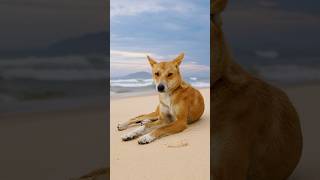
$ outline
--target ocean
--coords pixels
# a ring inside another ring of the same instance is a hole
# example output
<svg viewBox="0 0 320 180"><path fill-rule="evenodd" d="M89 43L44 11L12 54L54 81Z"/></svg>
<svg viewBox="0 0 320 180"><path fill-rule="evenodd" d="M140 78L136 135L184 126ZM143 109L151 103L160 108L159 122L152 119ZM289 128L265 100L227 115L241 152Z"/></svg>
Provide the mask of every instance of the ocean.
<svg viewBox="0 0 320 180"><path fill-rule="evenodd" d="M155 86L152 79L148 78L129 78L127 79L111 79L110 82L110 92L111 96L123 93L136 93L140 91L141 92L155 91ZM206 88L210 87L210 80L207 76L207 78L201 77L196 77L192 76L184 79L187 82L193 86L197 88Z"/></svg>
<svg viewBox="0 0 320 180"><path fill-rule="evenodd" d="M0 58L0 102L9 102L52 99L67 97L87 97L92 95L99 96L97 95L105 96L109 90L107 87L110 85L110 91L111 96L122 94L134 94L138 93L142 94L156 91L150 74L143 72L141 76L128 75L123 77L113 78L108 83L109 73L107 69L108 58L103 55L99 56L71 56L49 57L33 57L9 59ZM291 61L271 60L275 63L252 63L259 61L249 60L243 65L249 71L257 76L270 82L274 82L278 84L293 85L307 83L320 83L320 63L306 63L309 62L315 62L319 58L307 59L300 58L300 60ZM194 75L184 77L184 80L197 88L206 88L210 87L210 82L209 77L204 77Z"/></svg>

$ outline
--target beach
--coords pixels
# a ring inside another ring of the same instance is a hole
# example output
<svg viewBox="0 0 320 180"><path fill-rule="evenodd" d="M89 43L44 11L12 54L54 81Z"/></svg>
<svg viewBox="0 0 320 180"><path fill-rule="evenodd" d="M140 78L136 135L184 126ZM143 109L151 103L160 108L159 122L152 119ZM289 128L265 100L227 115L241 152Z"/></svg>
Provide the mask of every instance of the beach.
<svg viewBox="0 0 320 180"><path fill-rule="evenodd" d="M111 174L110 179L115 180L122 180L126 179L135 180L156 180L173 179L177 180L181 179L185 180L210 179L210 93L210 89L201 89L201 92L205 99L205 111L200 121L193 124L189 125L187 129L180 133L164 137L146 145L139 145L136 139L128 142L123 142L120 136L137 127L130 128L124 131L118 131L117 126L118 122L125 121L140 114L152 112L158 104L158 95L151 95L114 99L111 100L110 116L110 143L111 147L110 156Z"/></svg>
<svg viewBox="0 0 320 180"><path fill-rule="evenodd" d="M320 125L319 117L320 91L320 85L302 85L304 86L291 87L285 89L292 102L298 111L302 128L303 138L303 150L302 157L299 164L294 173L289 180L316 180L320 179L320 172L319 170L320 158L319 154L320 150L320 146L319 141L320 133L319 129Z"/></svg>
<svg viewBox="0 0 320 180"><path fill-rule="evenodd" d="M107 156L108 152L107 140L108 126L105 99L100 102L95 101L83 103L77 102L76 106L61 107L49 110L39 109L39 111L28 109L28 112L0 113L0 140L1 144L0 163L1 172L0 179L12 180L17 179L28 179L67 180L75 177L79 177L95 169L104 167L108 161ZM184 179L188 180L209 179L209 167L210 163L209 156L209 120L207 116L199 122L191 125L184 132L163 138L147 145L138 145L136 140L128 142L122 142L120 136L133 128L123 131L118 131L116 127L117 123L140 114L152 111L157 103L157 96L149 94L115 99L111 100L110 142L111 148L110 159L112 180L122 179L150 179L154 180L173 179ZM303 85L305 86L287 87L283 88L287 93L298 111L303 131L304 141L303 155L298 166L290 180L318 180L320 176L318 168L320 161L319 129L320 125L319 120L320 85ZM206 100L206 104L209 105L209 89L202 90ZM207 105L205 115L209 113ZM20 109L26 109L21 105Z"/></svg>
<svg viewBox="0 0 320 180"><path fill-rule="evenodd" d="M79 99L78 101L65 99L52 103L52 101L44 101L28 103L20 103L14 109L13 105L5 112L0 113L0 140L1 144L0 157L0 179L11 180L27 179L42 180L67 180L81 176L97 168L105 167L108 161L107 156L109 152L107 144L107 126L106 101L103 97L99 100L85 101ZM8 112L14 110L19 112Z"/></svg>

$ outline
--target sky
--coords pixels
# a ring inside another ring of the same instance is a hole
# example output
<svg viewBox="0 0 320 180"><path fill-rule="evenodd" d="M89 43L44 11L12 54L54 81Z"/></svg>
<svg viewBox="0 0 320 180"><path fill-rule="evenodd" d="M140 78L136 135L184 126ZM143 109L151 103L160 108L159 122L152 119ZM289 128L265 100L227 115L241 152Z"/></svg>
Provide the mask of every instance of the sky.
<svg viewBox="0 0 320 180"><path fill-rule="evenodd" d="M182 64L182 71L184 75L188 75L209 76L210 68L209 69L210 61L210 15L209 0L115 0L111 0L110 41L110 49L111 77L116 77L129 74L134 72L143 71L150 72L150 68L146 56L149 55L157 60L171 60L181 52L185 52L185 60Z"/></svg>
<svg viewBox="0 0 320 180"><path fill-rule="evenodd" d="M120 59L128 60L134 57L128 58L119 52L139 53L133 56L140 56L141 61L134 61L140 63L140 67L145 63L142 59L145 53L151 53L155 58L164 59L170 58L182 51L186 52L186 61L199 70L203 70L203 65L208 65L208 53L209 39L204 35L208 35L209 17L208 0L111 0L111 40L113 60ZM277 51L281 49L296 56L299 52L302 56L310 55L319 56L320 52L316 44L320 44L320 7L320 0L229 0L229 5L223 16L224 20L224 31L235 53L247 51ZM98 32L107 31L108 17L107 1L97 0L0 0L0 7L0 51L15 50L41 49L55 42L68 38L81 36L85 34ZM112 63L113 69L117 71L121 63Z"/></svg>
<svg viewBox="0 0 320 180"><path fill-rule="evenodd" d="M106 1L102 0L43 0L0 0L0 21L1 25L0 32L0 50L23 50L43 48L54 42L71 37L77 37L87 33L106 31L107 17Z"/></svg>
<svg viewBox="0 0 320 180"><path fill-rule="evenodd" d="M281 57L293 57L320 56L319 46L314 45L320 43L320 1L314 0L241 0L230 0L227 8L223 15L224 22L223 26L225 34L230 44L236 52L259 51L268 51L273 52L277 51L279 54L279 59L274 59L274 61L278 62L282 61ZM237 56L241 56L241 54L236 54Z"/></svg>

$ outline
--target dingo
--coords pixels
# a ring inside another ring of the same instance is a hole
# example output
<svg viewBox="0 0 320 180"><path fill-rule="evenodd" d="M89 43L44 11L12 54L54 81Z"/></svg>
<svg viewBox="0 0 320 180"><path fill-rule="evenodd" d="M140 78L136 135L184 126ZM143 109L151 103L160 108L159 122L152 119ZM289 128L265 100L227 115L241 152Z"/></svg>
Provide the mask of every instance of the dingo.
<svg viewBox="0 0 320 180"><path fill-rule="evenodd" d="M118 130L122 130L127 129L129 125L139 123L143 124L142 126L122 136L122 140L125 141L131 140L139 136L144 135L138 139L138 144L146 144L151 142L160 137L180 132L187 128L187 124L192 123L200 119L204 111L204 100L200 92L185 82L183 80L180 73L179 67L184 57L183 53L172 61L168 62L157 62L148 55L148 59L152 69L153 79L156 86L156 89L159 93L159 104L154 112L135 117L126 122L118 124ZM148 119L148 122L144 121Z"/></svg>
<svg viewBox="0 0 320 180"><path fill-rule="evenodd" d="M211 85L211 109L212 116L211 125L211 149L212 167L211 172L214 180L284 180L288 178L298 164L302 150L302 135L298 116L293 106L284 92L254 77L248 73L232 60L232 57L224 38L221 26L221 21L219 15L226 5L226 0L214 0L211 6L211 54L212 61L211 72L211 76L212 80Z"/></svg>

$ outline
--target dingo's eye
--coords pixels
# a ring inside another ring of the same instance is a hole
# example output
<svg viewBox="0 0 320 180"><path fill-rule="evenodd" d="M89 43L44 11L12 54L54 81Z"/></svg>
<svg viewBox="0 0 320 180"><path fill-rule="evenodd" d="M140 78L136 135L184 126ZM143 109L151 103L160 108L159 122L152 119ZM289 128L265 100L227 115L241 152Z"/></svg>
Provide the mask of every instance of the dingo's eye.
<svg viewBox="0 0 320 180"><path fill-rule="evenodd" d="M173 74L174 73L168 73L167 77L171 77Z"/></svg>
<svg viewBox="0 0 320 180"><path fill-rule="evenodd" d="M155 76L159 76L160 74L161 73L157 72L156 71Z"/></svg>

